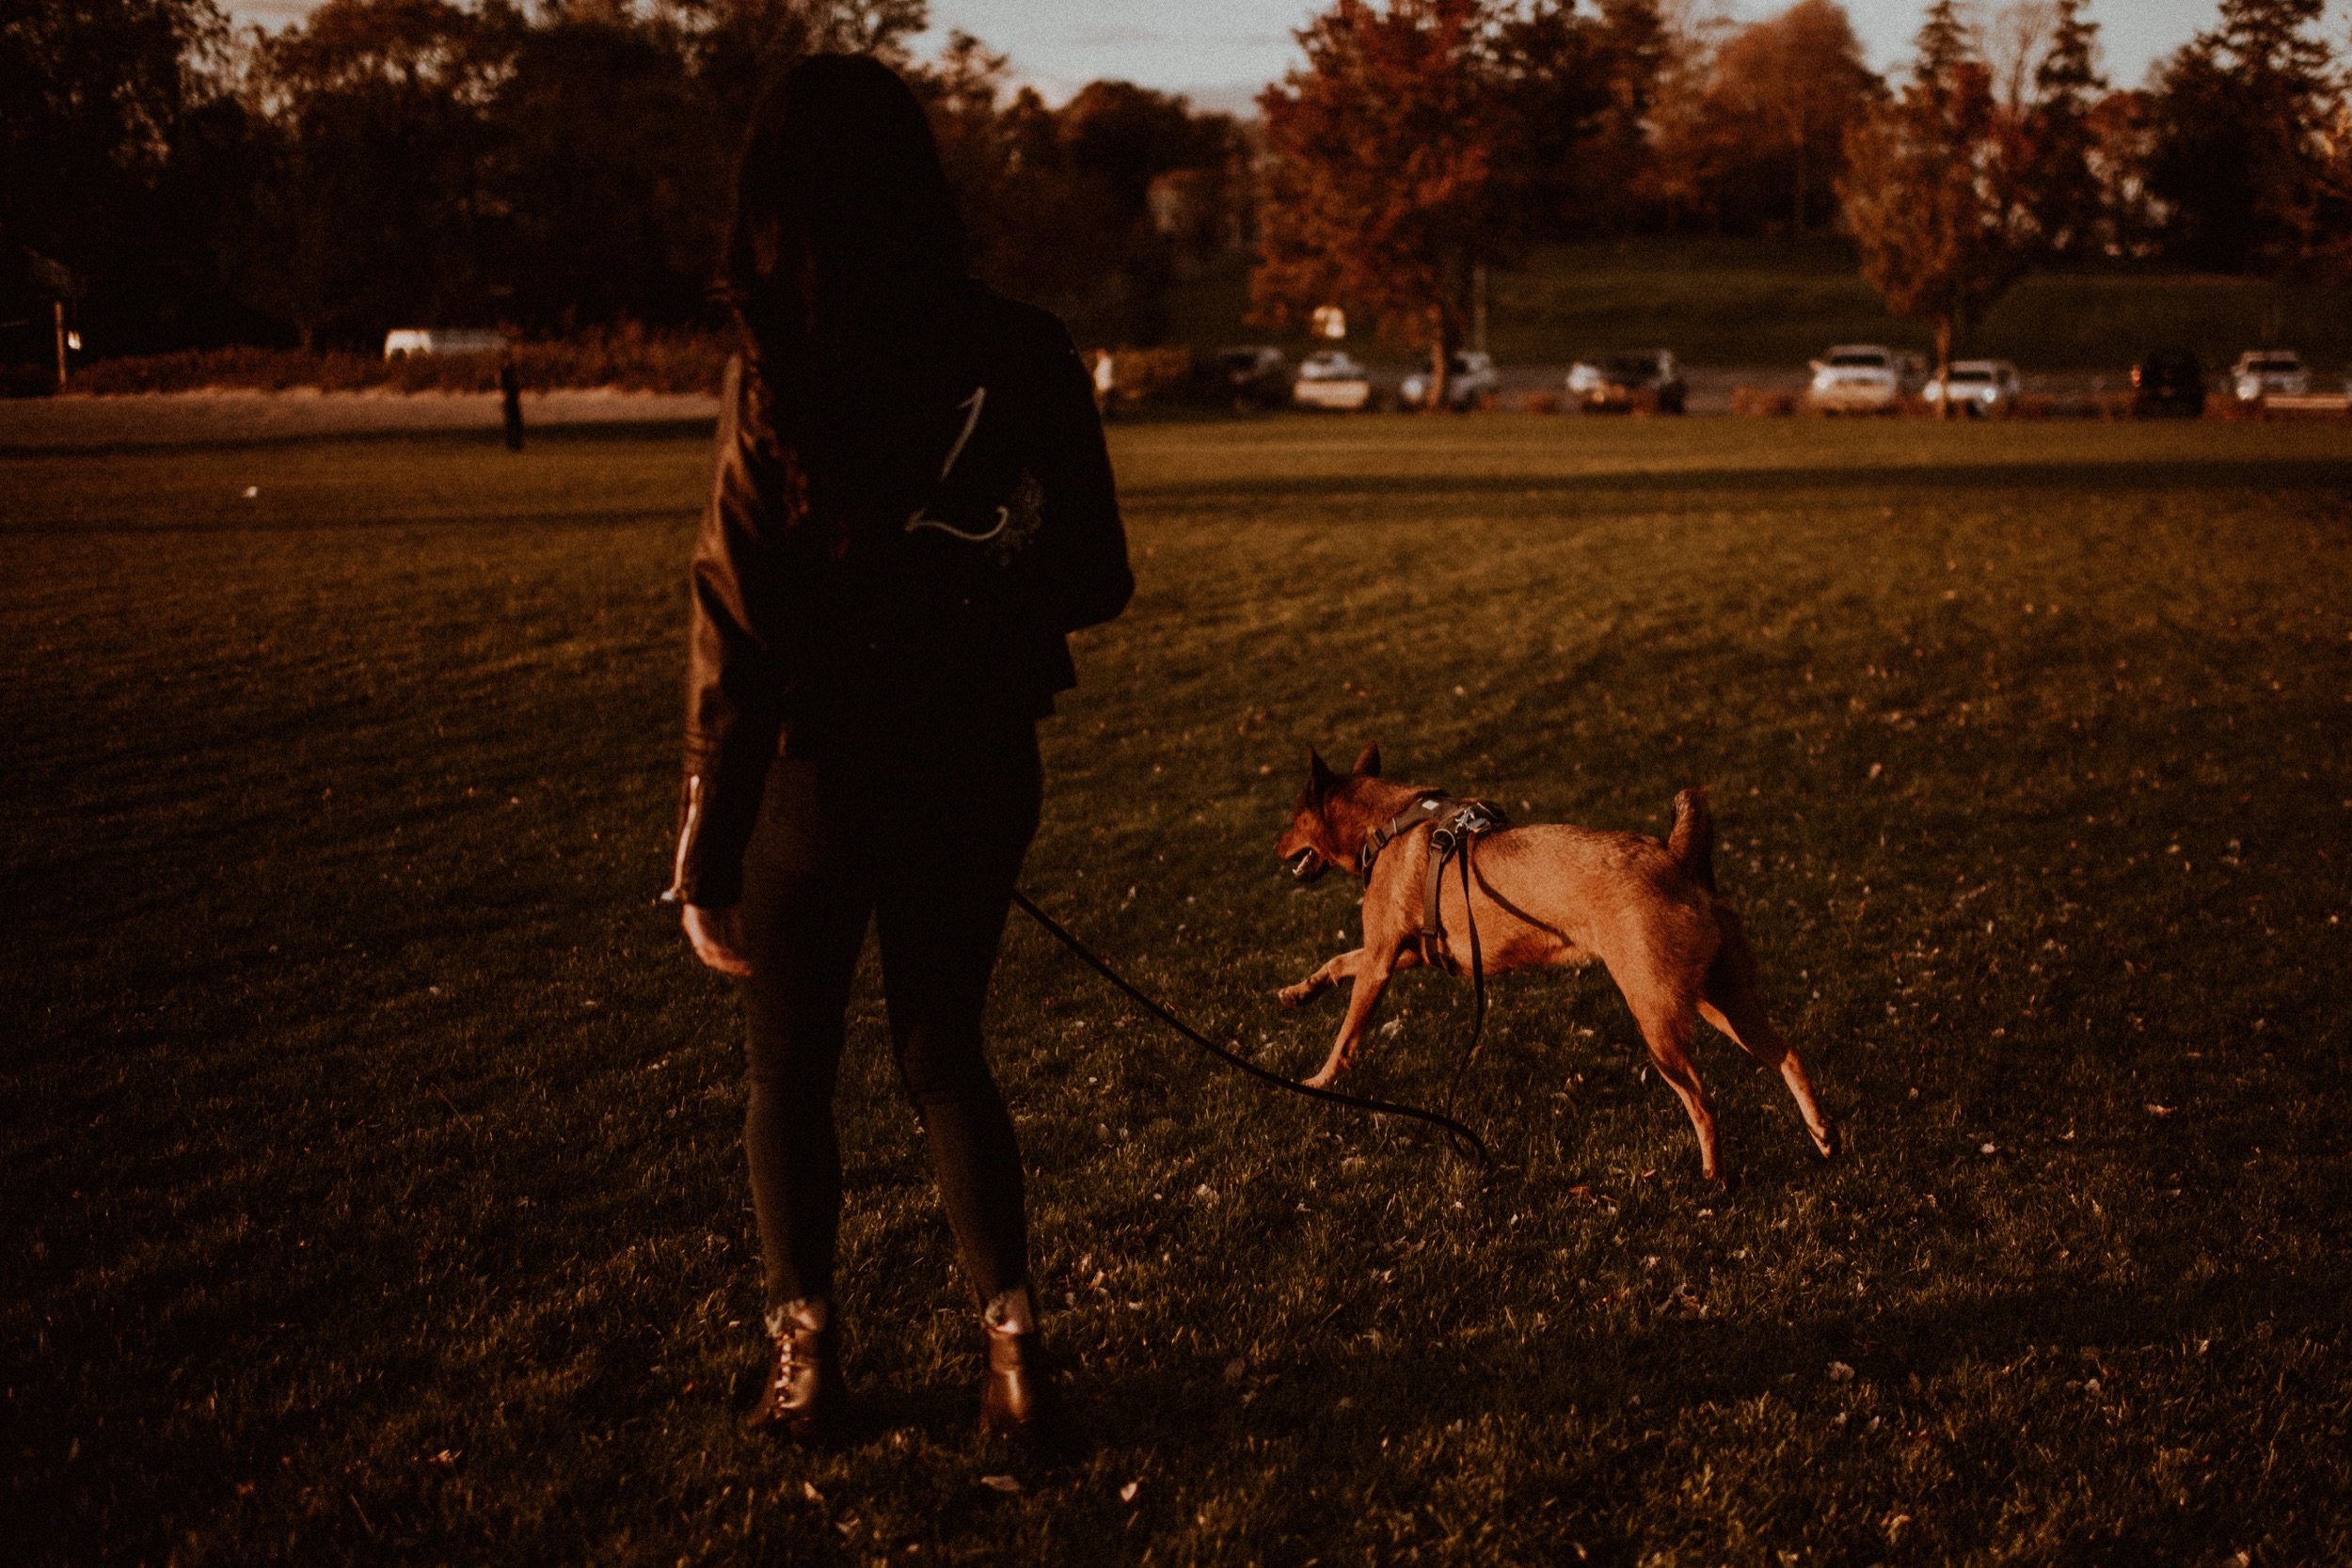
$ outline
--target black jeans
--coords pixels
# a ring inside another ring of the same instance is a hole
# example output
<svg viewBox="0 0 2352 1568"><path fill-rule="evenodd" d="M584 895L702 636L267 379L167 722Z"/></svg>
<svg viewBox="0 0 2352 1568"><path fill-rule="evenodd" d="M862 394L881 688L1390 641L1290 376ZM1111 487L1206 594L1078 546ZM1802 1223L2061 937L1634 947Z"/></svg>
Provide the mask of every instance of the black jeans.
<svg viewBox="0 0 2352 1568"><path fill-rule="evenodd" d="M844 746L774 764L744 864L743 932L753 975L746 985L750 1092L745 1141L771 1306L831 1293L841 1201L840 1157L833 1107L850 988L869 919L877 925L891 1039L904 1088L921 1118L946 1208L965 1267L982 1303L1027 1281L1024 1182L1013 1127L982 1052L981 1015L1013 884L1039 819L1041 786L1034 723L1023 717L909 744Z"/></svg>

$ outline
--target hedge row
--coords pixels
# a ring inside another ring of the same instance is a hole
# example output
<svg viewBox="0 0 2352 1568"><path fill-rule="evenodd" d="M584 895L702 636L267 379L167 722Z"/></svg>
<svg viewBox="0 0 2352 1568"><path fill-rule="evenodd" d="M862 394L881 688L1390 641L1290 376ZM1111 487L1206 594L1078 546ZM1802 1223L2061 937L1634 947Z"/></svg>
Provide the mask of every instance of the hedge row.
<svg viewBox="0 0 2352 1568"><path fill-rule="evenodd" d="M238 347L98 361L75 372L70 390L87 394L111 395L219 389L285 390L290 389L480 392L498 390L501 354L409 356L394 359L350 353ZM722 337L621 327L560 341L517 342L510 352L527 389L599 388L671 393L707 393L718 390L731 345Z"/></svg>

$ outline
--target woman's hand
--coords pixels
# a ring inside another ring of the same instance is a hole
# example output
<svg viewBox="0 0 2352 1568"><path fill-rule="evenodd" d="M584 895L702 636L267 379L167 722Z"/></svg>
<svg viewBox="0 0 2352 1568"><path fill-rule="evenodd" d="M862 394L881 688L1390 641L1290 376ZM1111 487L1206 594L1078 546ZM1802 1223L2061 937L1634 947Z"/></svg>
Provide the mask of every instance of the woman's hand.
<svg viewBox="0 0 2352 1568"><path fill-rule="evenodd" d="M698 958L708 968L738 979L751 976L752 967L742 952L743 940L739 910L735 907L713 909L687 903L682 911L683 929Z"/></svg>

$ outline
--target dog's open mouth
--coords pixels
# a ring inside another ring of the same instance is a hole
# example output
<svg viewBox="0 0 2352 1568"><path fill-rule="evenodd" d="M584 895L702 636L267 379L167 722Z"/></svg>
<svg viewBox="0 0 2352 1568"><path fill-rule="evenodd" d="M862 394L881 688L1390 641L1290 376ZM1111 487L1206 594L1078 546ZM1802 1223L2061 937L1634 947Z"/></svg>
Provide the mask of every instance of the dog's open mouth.
<svg viewBox="0 0 2352 1568"><path fill-rule="evenodd" d="M1294 881L1303 884L1313 881L1327 869L1328 863L1313 847L1305 847L1286 863Z"/></svg>

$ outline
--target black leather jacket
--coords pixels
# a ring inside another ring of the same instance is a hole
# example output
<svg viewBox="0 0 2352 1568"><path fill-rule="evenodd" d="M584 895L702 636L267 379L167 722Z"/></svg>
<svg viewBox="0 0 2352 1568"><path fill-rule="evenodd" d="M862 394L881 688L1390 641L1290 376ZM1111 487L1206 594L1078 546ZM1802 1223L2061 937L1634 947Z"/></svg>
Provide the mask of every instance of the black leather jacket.
<svg viewBox="0 0 2352 1568"><path fill-rule="evenodd" d="M692 554L684 783L670 900L721 908L739 900L741 861L773 758L895 744L1000 720L1050 714L1053 694L1075 684L1065 634L1116 617L1133 594L1132 576L1090 378L1056 317L976 289L936 353L906 386L865 388L853 431L862 515L813 516L788 529L781 491L793 473L774 436L771 391L755 365L730 366L712 493Z"/></svg>

